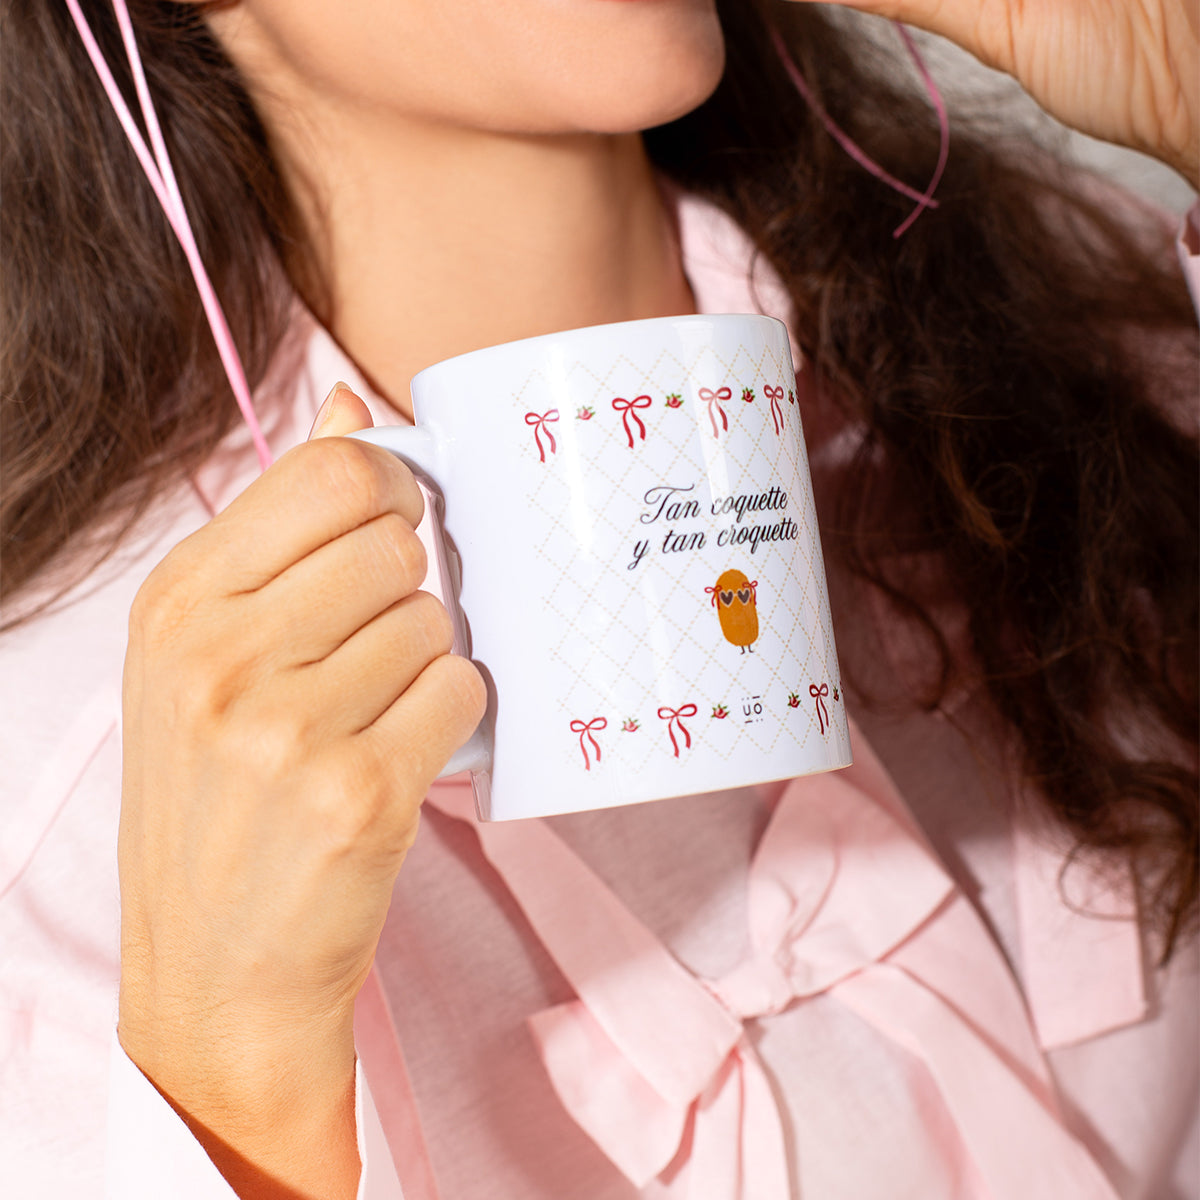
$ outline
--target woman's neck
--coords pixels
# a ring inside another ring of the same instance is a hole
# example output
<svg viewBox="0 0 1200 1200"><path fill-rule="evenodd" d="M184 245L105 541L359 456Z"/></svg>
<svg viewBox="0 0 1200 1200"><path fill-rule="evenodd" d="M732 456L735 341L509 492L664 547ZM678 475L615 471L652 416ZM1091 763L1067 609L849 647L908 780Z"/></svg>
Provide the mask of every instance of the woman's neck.
<svg viewBox="0 0 1200 1200"><path fill-rule="evenodd" d="M273 123L280 156L301 205L329 297L325 317L334 335L380 391L408 413L408 382L416 371L445 357L516 338L584 325L693 311L693 301L681 264L675 229L639 135L513 136L371 118L360 110L352 114L307 112L303 128L286 117Z"/></svg>

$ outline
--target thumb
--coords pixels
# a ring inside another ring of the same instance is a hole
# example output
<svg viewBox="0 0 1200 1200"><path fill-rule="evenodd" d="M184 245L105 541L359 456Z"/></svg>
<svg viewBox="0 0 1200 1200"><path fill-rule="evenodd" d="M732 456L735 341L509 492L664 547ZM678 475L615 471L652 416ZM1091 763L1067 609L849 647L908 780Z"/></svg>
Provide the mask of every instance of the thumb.
<svg viewBox="0 0 1200 1200"><path fill-rule="evenodd" d="M319 409L308 437L310 441L319 438L347 435L362 429L373 427L373 419L364 401L344 382L339 381L334 386Z"/></svg>

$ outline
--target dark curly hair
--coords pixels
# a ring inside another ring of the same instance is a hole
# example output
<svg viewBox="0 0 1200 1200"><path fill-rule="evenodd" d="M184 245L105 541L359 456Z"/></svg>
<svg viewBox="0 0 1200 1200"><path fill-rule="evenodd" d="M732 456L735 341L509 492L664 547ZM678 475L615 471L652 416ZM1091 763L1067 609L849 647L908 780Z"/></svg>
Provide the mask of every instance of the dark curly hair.
<svg viewBox="0 0 1200 1200"><path fill-rule="evenodd" d="M931 598L902 569L911 551L931 552L970 613L970 669L1020 743L1026 774L1079 844L1133 855L1145 912L1168 951L1197 909L1198 562L1195 320L1184 287L1168 257L1168 233L1151 246L1043 157L1023 157L996 139L957 131L939 202L898 242L890 235L912 206L851 163L796 94L771 44L771 23L780 30L819 102L878 163L917 183L931 173L939 134L925 104L875 69L820 8L762 0L721 2L729 65L718 92L696 112L645 135L651 156L668 178L725 209L747 233L790 291L810 379L863 434L857 456L829 486L836 503L822 527L826 549L881 592L943 658L942 682L913 700L936 708L959 664L931 611ZM3 397L0 585L9 595L63 560L84 573L154 496L208 456L238 417L184 261L98 88L63 5L7 0L3 10ZM289 277L320 313L319 280L301 277L301 227L246 91L194 5L142 0L130 5L198 240L254 384L285 331ZM84 5L112 64L124 61L108 5ZM61 554L104 514L124 514L87 553Z"/></svg>

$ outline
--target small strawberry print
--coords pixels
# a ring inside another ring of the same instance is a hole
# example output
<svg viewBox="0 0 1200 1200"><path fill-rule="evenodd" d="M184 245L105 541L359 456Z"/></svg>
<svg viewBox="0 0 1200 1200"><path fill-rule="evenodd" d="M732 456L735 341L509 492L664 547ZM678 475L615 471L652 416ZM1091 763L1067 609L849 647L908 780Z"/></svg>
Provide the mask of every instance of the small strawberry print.
<svg viewBox="0 0 1200 1200"><path fill-rule="evenodd" d="M755 398L755 391L751 388L747 387L742 390L741 398L744 402L749 403L753 402Z"/></svg>
<svg viewBox="0 0 1200 1200"><path fill-rule="evenodd" d="M719 704L712 709L712 716L717 719L725 719L728 715L728 711L723 704Z"/></svg>
<svg viewBox="0 0 1200 1200"><path fill-rule="evenodd" d="M585 406L579 408L577 412L577 419L584 421L591 420L594 416L594 408Z"/></svg>
<svg viewBox="0 0 1200 1200"><path fill-rule="evenodd" d="M626 719L621 728L623 732L636 732L639 728L639 722L633 717Z"/></svg>

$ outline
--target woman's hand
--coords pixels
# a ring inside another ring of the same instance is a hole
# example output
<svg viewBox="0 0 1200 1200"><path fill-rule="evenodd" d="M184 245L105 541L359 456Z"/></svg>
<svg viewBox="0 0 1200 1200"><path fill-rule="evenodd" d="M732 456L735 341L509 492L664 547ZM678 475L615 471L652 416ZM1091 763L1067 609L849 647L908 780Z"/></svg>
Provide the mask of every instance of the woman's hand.
<svg viewBox="0 0 1200 1200"><path fill-rule="evenodd" d="M124 686L124 772L119 854L122 901L122 964L119 1035L128 1054L184 1116L232 1184L245 1195L353 1195L358 1172L353 1105L352 1006L372 961L397 874L416 833L419 806L433 778L482 717L485 688L469 662L449 654L452 626L439 601L417 589L425 574L425 554L413 530L422 512L422 498L408 469L378 447L336 436L372 423L361 401L345 388L331 395L309 442L285 455L220 515L173 550L148 578L133 605Z"/></svg>
<svg viewBox="0 0 1200 1200"><path fill-rule="evenodd" d="M1087 134L1146 152L1166 161L1196 186L1200 129L1200 4L1195 0L837 0L847 6L877 13L947 37L992 67L1013 75L1046 110L1060 121Z"/></svg>

